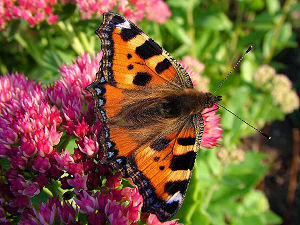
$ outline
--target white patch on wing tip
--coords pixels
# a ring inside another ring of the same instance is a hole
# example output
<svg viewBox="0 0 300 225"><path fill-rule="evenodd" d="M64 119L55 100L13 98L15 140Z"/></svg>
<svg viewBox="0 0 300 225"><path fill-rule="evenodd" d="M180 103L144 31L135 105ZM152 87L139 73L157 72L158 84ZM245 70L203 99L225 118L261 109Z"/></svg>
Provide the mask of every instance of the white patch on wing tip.
<svg viewBox="0 0 300 225"><path fill-rule="evenodd" d="M180 203L181 204L183 200L183 196L182 195L179 191L177 192L168 199L167 202L168 204L173 202L176 201Z"/></svg>
<svg viewBox="0 0 300 225"><path fill-rule="evenodd" d="M131 28L130 24L128 20L124 20L126 21L122 23L116 25L116 27L130 29Z"/></svg>

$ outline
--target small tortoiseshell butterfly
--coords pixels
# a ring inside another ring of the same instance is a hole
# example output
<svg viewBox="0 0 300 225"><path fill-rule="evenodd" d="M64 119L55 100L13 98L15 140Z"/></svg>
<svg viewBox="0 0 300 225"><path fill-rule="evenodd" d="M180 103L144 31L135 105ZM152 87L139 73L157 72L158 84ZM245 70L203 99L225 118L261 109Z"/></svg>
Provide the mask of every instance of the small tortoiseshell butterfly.
<svg viewBox="0 0 300 225"><path fill-rule="evenodd" d="M204 123L201 113L205 108L209 108L221 100L221 96L200 92L194 89L190 77L178 62L138 27L124 17L114 13L108 12L103 15L103 22L96 32L101 39L103 55L96 80L87 88L93 95L95 103L95 109L99 118L105 125L101 132L100 142L103 148L103 158L101 162L110 165L124 177L131 178L138 188L140 193L143 197L143 206L142 211L156 214L160 221L165 221L171 218L179 209L183 201L191 176L195 160L201 141L204 127Z"/></svg>

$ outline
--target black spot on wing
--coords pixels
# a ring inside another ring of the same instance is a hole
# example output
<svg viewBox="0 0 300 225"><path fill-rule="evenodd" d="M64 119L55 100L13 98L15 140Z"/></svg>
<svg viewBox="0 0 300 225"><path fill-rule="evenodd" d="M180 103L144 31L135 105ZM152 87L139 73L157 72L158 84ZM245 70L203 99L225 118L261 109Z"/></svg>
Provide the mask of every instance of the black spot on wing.
<svg viewBox="0 0 300 225"><path fill-rule="evenodd" d="M166 168L164 166L160 166L159 168L160 170L164 170Z"/></svg>
<svg viewBox="0 0 300 225"><path fill-rule="evenodd" d="M195 143L195 138L193 137L187 137L185 138L178 138L177 141L178 144L183 146L194 145Z"/></svg>
<svg viewBox="0 0 300 225"><path fill-rule="evenodd" d="M196 156L196 152L192 151L189 152L183 155L174 155L173 157L170 165L169 168L174 171L179 170L192 170L192 168L193 168Z"/></svg>
<svg viewBox="0 0 300 225"><path fill-rule="evenodd" d="M127 66L128 70L131 70L135 67L131 64L130 64Z"/></svg>
<svg viewBox="0 0 300 225"><path fill-rule="evenodd" d="M123 23L127 20L125 18L119 15L114 15L111 21L112 23L116 25L119 24Z"/></svg>
<svg viewBox="0 0 300 225"><path fill-rule="evenodd" d="M176 200L168 202L162 199L155 193L155 189L152 185L150 180L145 176L144 176L142 172L137 169L134 157L132 156L127 159L127 167L128 175L132 178L133 182L137 185L140 193L143 197L143 201L142 212L153 213L157 215L158 219L162 222L169 220L178 210L182 202ZM173 190L179 190L169 184L170 188L170 192ZM179 186L181 191L185 192L184 187ZM187 187L188 181L185 186Z"/></svg>
<svg viewBox="0 0 300 225"><path fill-rule="evenodd" d="M127 58L129 59L133 57L132 56L131 54L127 54Z"/></svg>
<svg viewBox="0 0 300 225"><path fill-rule="evenodd" d="M160 74L171 66L171 64L169 60L168 59L164 59L163 61L158 63L155 68L155 71Z"/></svg>
<svg viewBox="0 0 300 225"><path fill-rule="evenodd" d="M155 162L159 161L160 157L154 157L154 161L157 161Z"/></svg>
<svg viewBox="0 0 300 225"><path fill-rule="evenodd" d="M136 54L142 58L143 59L147 59L155 55L160 55L162 52L162 48L156 43L151 39L147 39L143 44L136 48Z"/></svg>
<svg viewBox="0 0 300 225"><path fill-rule="evenodd" d="M168 144L172 141L171 140L163 138L162 139L158 139L151 143L150 147L155 150L157 151L161 151L167 148Z"/></svg>
<svg viewBox="0 0 300 225"><path fill-rule="evenodd" d="M187 187L189 183L189 181L188 180L185 180L181 181L177 181L167 182L165 185L165 189L164 187L165 192L166 192L171 195L173 195L179 191L180 193L184 195L187 189Z"/></svg>
<svg viewBox="0 0 300 225"><path fill-rule="evenodd" d="M143 32L139 29L139 28L131 26L131 29L123 28L121 30L121 34L120 32L121 37L124 41L128 41L132 39L141 33Z"/></svg>
<svg viewBox="0 0 300 225"><path fill-rule="evenodd" d="M134 78L133 80L133 84L137 85L138 86L145 86L151 81L152 77L149 73L145 72L138 72Z"/></svg>

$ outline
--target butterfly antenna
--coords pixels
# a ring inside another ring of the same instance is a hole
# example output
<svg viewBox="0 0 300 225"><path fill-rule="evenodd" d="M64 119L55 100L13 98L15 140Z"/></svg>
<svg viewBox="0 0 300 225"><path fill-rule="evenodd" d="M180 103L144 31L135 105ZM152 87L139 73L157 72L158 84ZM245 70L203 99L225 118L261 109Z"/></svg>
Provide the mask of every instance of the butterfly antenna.
<svg viewBox="0 0 300 225"><path fill-rule="evenodd" d="M266 138L270 140L271 138L271 137L262 131L256 128L241 118L234 113L229 110L223 106L218 103L215 104L218 106L219 106L227 111L233 115L246 124L258 132Z"/></svg>
<svg viewBox="0 0 300 225"><path fill-rule="evenodd" d="M246 54L250 52L254 47L253 45L250 45L246 51L243 55L236 63L229 73L228 74L219 85L215 90L213 93L214 95L217 91L223 84L226 80L236 68L244 58Z"/></svg>

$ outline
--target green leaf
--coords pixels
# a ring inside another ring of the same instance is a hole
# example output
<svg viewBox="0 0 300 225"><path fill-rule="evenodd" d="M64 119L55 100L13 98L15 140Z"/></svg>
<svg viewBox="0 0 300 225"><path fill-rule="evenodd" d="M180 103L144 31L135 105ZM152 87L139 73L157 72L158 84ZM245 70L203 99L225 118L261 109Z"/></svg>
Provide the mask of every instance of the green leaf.
<svg viewBox="0 0 300 225"><path fill-rule="evenodd" d="M274 31L273 30L269 30L271 31L268 31L264 38L263 43L263 54L264 58L267 58L269 56L272 45L272 39L274 35Z"/></svg>
<svg viewBox="0 0 300 225"><path fill-rule="evenodd" d="M0 158L0 161L1 169L9 169L11 166L11 162L5 158Z"/></svg>
<svg viewBox="0 0 300 225"><path fill-rule="evenodd" d="M268 211L264 213L265 219L265 224L280 224L282 223L282 219L277 215L271 211Z"/></svg>
<svg viewBox="0 0 300 225"><path fill-rule="evenodd" d="M182 43L183 43L189 46L191 45L191 40L187 33L185 29L181 27L182 26L175 21L177 20L168 20L167 23L164 24L167 29L171 34L174 37Z"/></svg>
<svg viewBox="0 0 300 225"><path fill-rule="evenodd" d="M247 208L247 212L248 214L259 213L267 211L269 208L269 206L268 201L266 197L261 191L255 190L250 190L252 191L247 194L246 194L243 201L243 205Z"/></svg>
<svg viewBox="0 0 300 225"><path fill-rule="evenodd" d="M224 173L221 180L222 181L219 185L219 190L215 191L212 202L216 204L220 201L224 201L227 199L233 198L247 193L251 188L255 187L262 178L267 171L267 167L262 164L262 161L265 157L265 155L260 153L247 152L245 155L245 160L237 164L230 164L225 168Z"/></svg>
<svg viewBox="0 0 300 225"><path fill-rule="evenodd" d="M241 76L244 81L249 83L253 83L253 75L254 73L257 69L257 67L254 61L254 59L251 59L252 53L249 53L241 65Z"/></svg>
<svg viewBox="0 0 300 225"><path fill-rule="evenodd" d="M232 26L232 22L229 19L226 14L219 12L221 13L215 13L211 15L204 17L203 20L200 21L200 25L203 27L205 27L207 29L220 31L225 30L231 30Z"/></svg>
<svg viewBox="0 0 300 225"><path fill-rule="evenodd" d="M266 0L266 4L268 12L272 15L273 15L280 10L280 2L277 0Z"/></svg>
<svg viewBox="0 0 300 225"><path fill-rule="evenodd" d="M71 154L75 153L74 152L74 149L78 147L78 146L75 141L77 141L75 139L71 139L68 143L66 147L66 150Z"/></svg>
<svg viewBox="0 0 300 225"><path fill-rule="evenodd" d="M191 223L185 223L185 225L192 224L190 225L198 224L205 225L209 225L210 223L210 217L208 213L204 211L199 207L198 206L194 213L191 219Z"/></svg>
<svg viewBox="0 0 300 225"><path fill-rule="evenodd" d="M287 43L288 43L292 36L292 27L291 23L284 23L282 26L278 39L278 44L282 45L281 46L281 47L285 47Z"/></svg>
<svg viewBox="0 0 300 225"><path fill-rule="evenodd" d="M37 195L35 196L30 199L35 209L39 209L40 207L40 203L46 203L49 197L49 195L48 195L43 191L42 191Z"/></svg>

